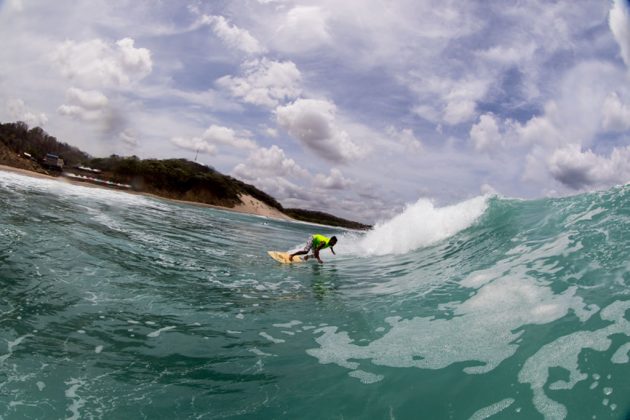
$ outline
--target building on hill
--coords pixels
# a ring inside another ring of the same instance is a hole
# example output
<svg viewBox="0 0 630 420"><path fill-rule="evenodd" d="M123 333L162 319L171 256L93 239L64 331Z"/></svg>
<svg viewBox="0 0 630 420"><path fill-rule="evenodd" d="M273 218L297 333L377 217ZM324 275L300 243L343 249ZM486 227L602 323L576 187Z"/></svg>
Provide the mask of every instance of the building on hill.
<svg viewBox="0 0 630 420"><path fill-rule="evenodd" d="M59 156L54 154L48 153L44 159L43 164L43 166L47 167L47 168L55 170L62 171L64 166L64 160Z"/></svg>

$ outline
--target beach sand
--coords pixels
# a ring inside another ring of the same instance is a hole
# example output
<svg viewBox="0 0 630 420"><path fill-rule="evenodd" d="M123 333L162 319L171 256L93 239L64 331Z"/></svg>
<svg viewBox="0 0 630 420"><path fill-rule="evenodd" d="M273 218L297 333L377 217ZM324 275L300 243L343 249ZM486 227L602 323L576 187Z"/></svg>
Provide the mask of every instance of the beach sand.
<svg viewBox="0 0 630 420"><path fill-rule="evenodd" d="M218 209L261 216L284 220L293 220L293 219L274 208L247 194L240 195L241 204L232 208L182 200L169 199L153 194L131 191L117 190L122 193L143 195L162 200L185 204ZM0 165L0 171L12 172L32 177L47 179L79 185L88 187L106 189L112 189L107 187L85 182L75 180L65 177L56 177L36 172L4 165Z"/></svg>

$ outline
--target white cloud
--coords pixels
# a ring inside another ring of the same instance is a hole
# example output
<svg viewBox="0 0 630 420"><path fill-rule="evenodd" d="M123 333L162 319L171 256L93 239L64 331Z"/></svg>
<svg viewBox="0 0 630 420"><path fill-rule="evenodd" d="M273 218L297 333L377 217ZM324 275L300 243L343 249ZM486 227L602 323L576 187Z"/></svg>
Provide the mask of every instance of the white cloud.
<svg viewBox="0 0 630 420"><path fill-rule="evenodd" d="M48 116L44 113L39 113L29 110L23 100L19 99L12 99L7 101L7 110L9 117L16 121L20 121L24 122L30 126L41 126L45 125L48 121Z"/></svg>
<svg viewBox="0 0 630 420"><path fill-rule="evenodd" d="M263 130L265 134L266 135L273 138L277 138L278 136L278 130L274 128L270 127L264 127Z"/></svg>
<svg viewBox="0 0 630 420"><path fill-rule="evenodd" d="M64 76L87 87L125 87L134 82L142 79L151 73L153 65L150 50L143 48L135 48L133 39L125 38L118 41L113 45L99 39L82 42L77 42L69 40L59 45L53 55L53 61Z"/></svg>
<svg viewBox="0 0 630 420"><path fill-rule="evenodd" d="M365 151L351 140L347 132L338 127L336 120L336 106L332 103L324 100L306 99L299 99L293 103L283 107L278 107L275 112L278 125L284 129L293 137L297 139L305 146L323 158L333 162L345 162L365 156Z"/></svg>
<svg viewBox="0 0 630 420"><path fill-rule="evenodd" d="M555 151L548 160L549 169L552 176L563 184L573 189L584 189L610 185L630 182L630 146L623 148L615 148L609 158L597 155L590 150L582 151L579 145L573 144Z"/></svg>
<svg viewBox="0 0 630 420"><path fill-rule="evenodd" d="M69 103L61 105L58 109L59 114L76 118L86 121L98 121L109 117L109 103L108 99L102 92L93 90L88 91L72 87L66 93L66 101Z"/></svg>
<svg viewBox="0 0 630 420"><path fill-rule="evenodd" d="M603 117L602 124L603 129L607 131L622 132L630 129L630 106L623 104L620 99L618 93L614 92L608 96L604 102L602 110Z"/></svg>
<svg viewBox="0 0 630 420"><path fill-rule="evenodd" d="M265 176L286 177L302 178L308 176L308 172L297 164L293 159L287 157L282 149L275 145L268 148L260 148L254 151L248 158L246 163L237 165L234 170L234 173L248 179L264 178Z"/></svg>
<svg viewBox="0 0 630 420"><path fill-rule="evenodd" d="M208 143L200 138L193 138L173 137L171 140L172 143L181 148L192 151L199 152L210 155L214 155L216 152L216 146Z"/></svg>
<svg viewBox="0 0 630 420"><path fill-rule="evenodd" d="M198 24L210 25L212 27L213 31L228 47L242 51L249 54L255 54L264 53L265 49L260 45L259 41L255 38L246 30L230 24L228 20L222 16L208 15L204 15L199 18Z"/></svg>
<svg viewBox="0 0 630 420"><path fill-rule="evenodd" d="M203 134L202 138L209 143L226 145L240 149L252 149L256 148L256 143L248 138L249 134L246 133L239 135L232 129L223 126L211 125Z"/></svg>
<svg viewBox="0 0 630 420"><path fill-rule="evenodd" d="M80 104L83 108L90 109L101 109L107 107L109 103L108 99L102 92L93 90L91 91L87 91L73 87L69 89L66 94L66 98L70 101Z"/></svg>
<svg viewBox="0 0 630 420"><path fill-rule="evenodd" d="M308 177L310 173L301 167L292 159L286 156L283 150L274 144L269 148L260 148L251 153L246 162L237 165L232 171L232 175L237 178L253 184L264 191L272 195L277 199L296 198L304 199L308 198L307 192L294 181Z"/></svg>
<svg viewBox="0 0 630 420"><path fill-rule="evenodd" d="M490 151L497 147L502 145L502 136L499 129L499 124L496 118L493 114L485 114L480 116L479 122L472 126L469 134L474 146L477 151Z"/></svg>
<svg viewBox="0 0 630 420"><path fill-rule="evenodd" d="M348 188L354 184L354 181L344 177L341 171L336 168L332 168L328 175L321 174L317 174L314 179L313 184L316 187L329 190L342 190Z"/></svg>
<svg viewBox="0 0 630 420"><path fill-rule="evenodd" d="M504 65L519 65L532 59L537 48L536 44L534 42L530 42L524 45L510 45L506 46L502 45L497 45L477 52L476 55L481 58L488 61Z"/></svg>
<svg viewBox="0 0 630 420"><path fill-rule="evenodd" d="M8 0L6 3L7 7L11 10L15 12L22 12L24 8L23 0Z"/></svg>
<svg viewBox="0 0 630 420"><path fill-rule="evenodd" d="M533 145L534 144L544 144L552 146L566 142L562 132L557 126L556 122L558 118L559 111L558 106L555 102L551 101L545 105L545 114L538 116L534 116L524 124L516 124L515 129L517 136L522 143Z"/></svg>
<svg viewBox="0 0 630 420"><path fill-rule="evenodd" d="M281 22L277 23L277 27L275 35L273 38L275 47L280 50L286 53L304 53L327 44L331 42L327 21L326 10L317 6L296 6L288 11Z"/></svg>
<svg viewBox="0 0 630 420"><path fill-rule="evenodd" d="M172 143L182 148L193 151L198 151L212 155L216 153L218 145L226 146L238 149L256 149L256 143L249 138L250 133L244 132L240 134L230 128L213 124L205 130L201 137L195 137L190 139L179 137L175 137L171 139Z"/></svg>
<svg viewBox="0 0 630 420"><path fill-rule="evenodd" d="M408 129L397 130L394 126L389 126L386 131L386 134L391 138L402 145L406 151L414 153L420 153L423 149L422 142L415 136L412 129Z"/></svg>
<svg viewBox="0 0 630 420"><path fill-rule="evenodd" d="M263 106L274 107L280 103L298 97L301 91L300 85L301 79L301 74L296 65L290 61L279 62L262 58L264 59L247 61L242 66L244 77L225 76L217 80L218 85L229 90L233 95L247 103Z"/></svg>
<svg viewBox="0 0 630 420"><path fill-rule="evenodd" d="M120 133L118 137L122 142L128 146L133 148L138 146L139 144L136 131L131 129L126 129Z"/></svg>
<svg viewBox="0 0 630 420"><path fill-rule="evenodd" d="M609 26L615 39L620 46L622 58L627 66L630 67L630 13L627 0L613 0L609 16Z"/></svg>
<svg viewBox="0 0 630 420"><path fill-rule="evenodd" d="M484 98L492 82L480 76L476 79L468 78L456 79L437 76L428 76L412 73L404 81L418 96L419 103L413 109L414 113L434 123L438 122L455 125L469 121L475 117L477 102Z"/></svg>

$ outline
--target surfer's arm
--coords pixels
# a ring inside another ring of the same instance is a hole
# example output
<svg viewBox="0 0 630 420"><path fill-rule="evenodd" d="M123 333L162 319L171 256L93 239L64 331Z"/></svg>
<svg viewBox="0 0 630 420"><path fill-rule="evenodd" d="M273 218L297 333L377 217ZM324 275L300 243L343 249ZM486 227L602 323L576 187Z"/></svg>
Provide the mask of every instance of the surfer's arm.
<svg viewBox="0 0 630 420"><path fill-rule="evenodd" d="M323 264L323 261L320 259L319 254L319 249L317 248L313 250L313 253L315 257L320 264Z"/></svg>

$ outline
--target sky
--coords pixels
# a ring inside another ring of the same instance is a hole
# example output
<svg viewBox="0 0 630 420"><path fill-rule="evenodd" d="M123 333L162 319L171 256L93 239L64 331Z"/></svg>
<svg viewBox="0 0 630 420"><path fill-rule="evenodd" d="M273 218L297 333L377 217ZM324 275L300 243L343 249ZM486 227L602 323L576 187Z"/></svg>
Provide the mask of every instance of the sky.
<svg viewBox="0 0 630 420"><path fill-rule="evenodd" d="M187 158L253 184L278 199L284 206L316 210L367 223L385 220L420 199L430 198L437 205L453 204L488 192L515 198L554 197L601 189L630 182L630 3L626 0L519 0L347 0L341 1L248 0L234 1L0 0L0 122L23 121L95 156L134 155L144 158Z"/></svg>

